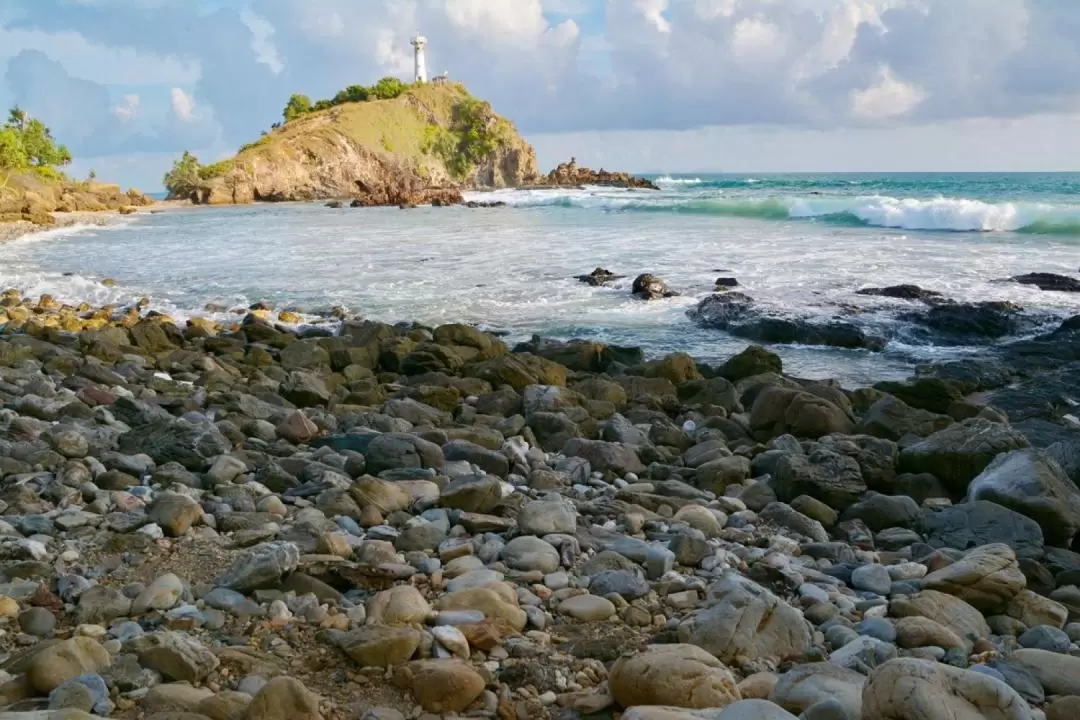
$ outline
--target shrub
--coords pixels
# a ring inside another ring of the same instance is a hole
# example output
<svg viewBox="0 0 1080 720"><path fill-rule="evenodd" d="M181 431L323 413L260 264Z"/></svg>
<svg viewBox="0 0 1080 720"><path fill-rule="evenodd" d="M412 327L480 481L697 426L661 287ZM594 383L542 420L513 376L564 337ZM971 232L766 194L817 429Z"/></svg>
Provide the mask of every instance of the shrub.
<svg viewBox="0 0 1080 720"><path fill-rule="evenodd" d="M199 187L201 181L200 172L200 166L197 158L188 151L185 151L179 160L174 161L172 169L164 176L163 184L168 192L168 199L182 199L191 198Z"/></svg>
<svg viewBox="0 0 1080 720"><path fill-rule="evenodd" d="M313 108L311 100L307 95L297 93L292 95L286 105L283 111L283 116L286 123L311 112Z"/></svg>

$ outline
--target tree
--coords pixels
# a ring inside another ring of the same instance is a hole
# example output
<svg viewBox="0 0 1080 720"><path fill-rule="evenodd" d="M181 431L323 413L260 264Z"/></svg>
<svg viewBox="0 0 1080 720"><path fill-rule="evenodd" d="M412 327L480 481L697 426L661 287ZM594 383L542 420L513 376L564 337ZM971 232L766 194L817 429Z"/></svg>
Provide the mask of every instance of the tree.
<svg viewBox="0 0 1080 720"><path fill-rule="evenodd" d="M25 150L21 135L13 127L0 127L0 169L10 170L23 169L29 166L30 162Z"/></svg>
<svg viewBox="0 0 1080 720"><path fill-rule="evenodd" d="M379 80L372 90L372 94L375 98L384 100L396 98L408 90L408 86L398 78L388 76Z"/></svg>
<svg viewBox="0 0 1080 720"><path fill-rule="evenodd" d="M17 105L10 109L9 114L8 126L19 130L23 130L29 120L29 114Z"/></svg>
<svg viewBox="0 0 1080 720"><path fill-rule="evenodd" d="M174 162L172 169L164 176L163 184L168 192L169 199L191 198L199 187L201 180L199 172L200 168L199 161L189 151L185 151L180 159Z"/></svg>
<svg viewBox="0 0 1080 720"><path fill-rule="evenodd" d="M72 158L66 146L56 144L49 129L39 119L31 119L23 124L21 133L23 145L32 165L36 167L48 167L63 166L69 164Z"/></svg>
<svg viewBox="0 0 1080 720"><path fill-rule="evenodd" d="M312 103L310 99L307 95L296 93L291 96L284 109L283 114L285 122L289 122L298 118L312 111Z"/></svg>

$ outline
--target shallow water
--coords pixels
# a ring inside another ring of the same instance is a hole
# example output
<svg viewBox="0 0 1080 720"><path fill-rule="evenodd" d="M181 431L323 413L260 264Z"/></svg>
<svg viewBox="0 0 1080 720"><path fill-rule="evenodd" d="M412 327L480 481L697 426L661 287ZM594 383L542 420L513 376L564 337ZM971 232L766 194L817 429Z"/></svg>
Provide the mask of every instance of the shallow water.
<svg viewBox="0 0 1080 720"><path fill-rule="evenodd" d="M1008 300L1063 316L1080 313L1080 294L1053 293L993 280L1033 271L1075 274L1080 264L1080 239L1062 230L1080 208L1069 203L1077 176L1027 176L978 176L969 197L960 197L961 181L949 180L957 198L935 196L946 183L939 178L920 194L909 176L893 182L910 196L892 197L883 176L664 178L661 193L603 189L488 193L476 198L505 200L511 207L484 209L450 208L332 210L315 203L196 209L132 217L113 227L55 231L4 245L0 284L33 293L49 292L71 301L124 302L146 295L158 309L179 316L198 313L209 303L234 307L260 300L308 311L339 304L373 319L479 323L521 339L535 333L559 337L591 337L644 347L650 355L682 350L715 362L744 348L747 342L690 324L685 311L710 292L717 275L736 276L744 290L763 305L802 315L841 316L886 332L903 302L853 295L861 286L915 283L961 300ZM964 354L972 349L891 344L884 353L799 347L778 348L789 371L805 377L837 377L850 386L909 375L915 362ZM939 227L930 231L879 227L835 213L809 218L804 210L812 204L828 208L890 207L881 223ZM660 275L684 297L648 303L629 298L629 281L641 271ZM572 279L600 265L628 277L610 288L592 288ZM1020 214L1032 222L1055 222L1055 233L1015 232ZM769 213L714 211L724 203L774 207ZM963 226L1002 225L1000 230L957 232ZM102 287L99 278L116 278L116 288Z"/></svg>

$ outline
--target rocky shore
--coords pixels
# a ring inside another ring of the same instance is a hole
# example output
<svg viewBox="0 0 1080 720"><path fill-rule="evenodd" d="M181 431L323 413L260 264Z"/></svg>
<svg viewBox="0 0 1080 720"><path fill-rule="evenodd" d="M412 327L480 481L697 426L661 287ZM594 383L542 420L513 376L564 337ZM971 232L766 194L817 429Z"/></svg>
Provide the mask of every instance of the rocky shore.
<svg viewBox="0 0 1080 720"><path fill-rule="evenodd" d="M1080 709L1080 445L1075 410L1080 362L1080 321L1003 349L995 357L927 367L913 381L852 390L784 375L781 358L756 345L714 367L679 354L648 362L638 349L536 338L515 348L469 326L388 325L345 316L339 326L297 326L299 318L258 305L229 326L198 318L181 323L136 307L76 307L6 291L0 300L0 700L6 720L149 717L168 720L622 717L626 720L1064 720Z"/></svg>

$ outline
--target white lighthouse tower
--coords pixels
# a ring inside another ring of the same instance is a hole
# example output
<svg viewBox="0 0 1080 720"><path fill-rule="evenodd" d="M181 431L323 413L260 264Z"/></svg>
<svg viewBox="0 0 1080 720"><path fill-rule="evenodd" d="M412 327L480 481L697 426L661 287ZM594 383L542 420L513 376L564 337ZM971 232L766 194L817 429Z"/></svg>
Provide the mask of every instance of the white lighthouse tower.
<svg viewBox="0 0 1080 720"><path fill-rule="evenodd" d="M411 44L414 48L415 60L415 81L418 83L426 83L428 79L426 63L425 50L427 42L427 38L419 34L411 40Z"/></svg>

